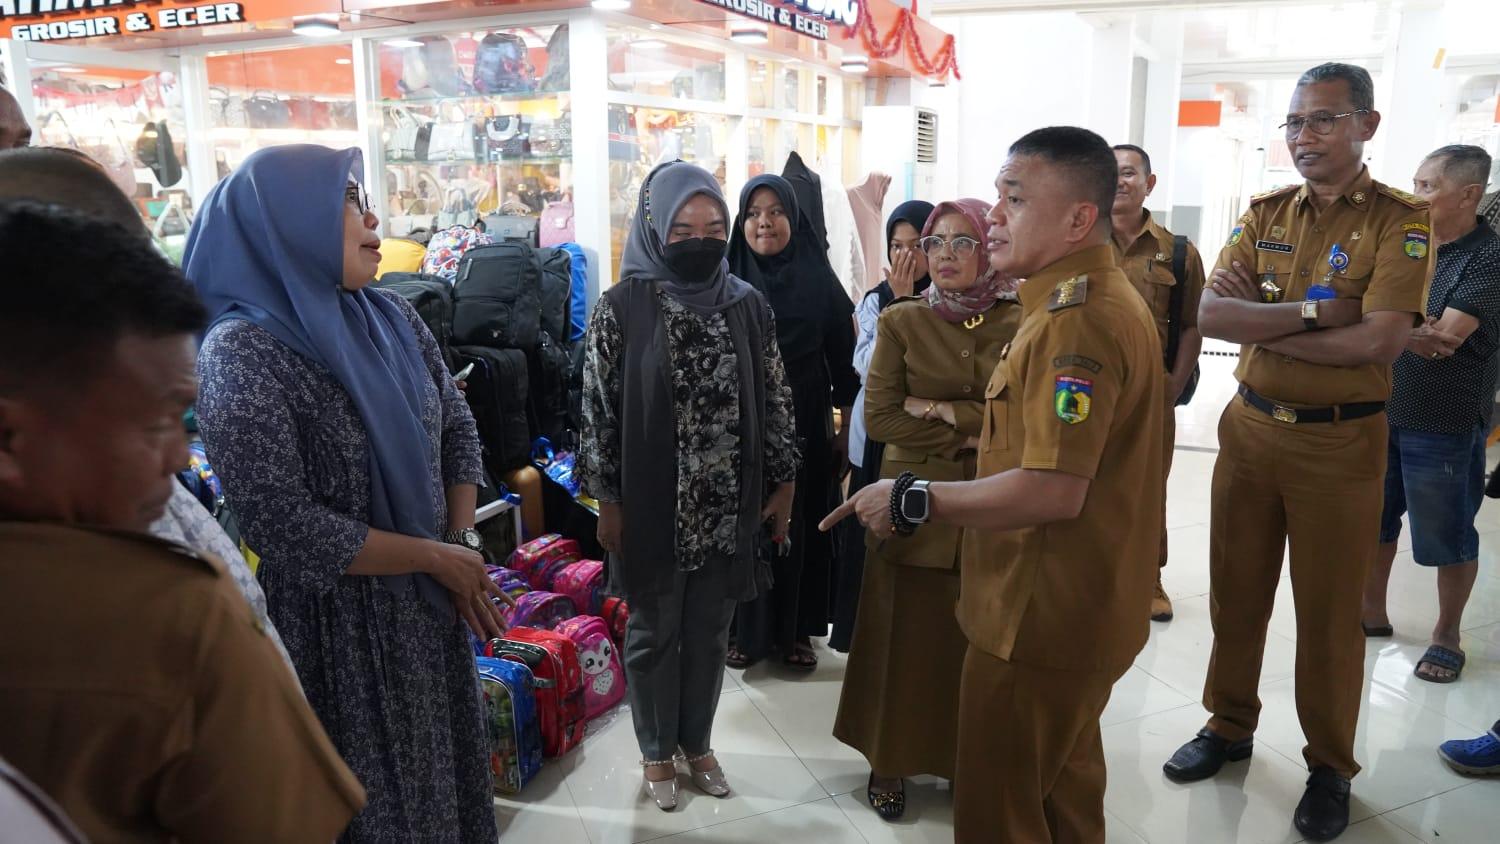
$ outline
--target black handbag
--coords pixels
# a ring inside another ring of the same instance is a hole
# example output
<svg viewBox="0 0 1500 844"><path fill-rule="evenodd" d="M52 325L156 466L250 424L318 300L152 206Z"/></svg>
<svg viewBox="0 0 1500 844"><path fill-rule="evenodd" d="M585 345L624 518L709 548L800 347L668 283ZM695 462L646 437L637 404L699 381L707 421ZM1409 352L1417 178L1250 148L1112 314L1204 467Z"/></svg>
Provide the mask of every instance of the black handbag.
<svg viewBox="0 0 1500 844"><path fill-rule="evenodd" d="M182 179L183 170L174 148L172 139L165 121L157 121L146 124L136 142L136 155L142 165L152 170L158 184L165 189L175 185Z"/></svg>
<svg viewBox="0 0 1500 844"><path fill-rule="evenodd" d="M291 126L291 110L289 104L268 93L256 92L253 96L243 102L248 125L252 128L287 128Z"/></svg>

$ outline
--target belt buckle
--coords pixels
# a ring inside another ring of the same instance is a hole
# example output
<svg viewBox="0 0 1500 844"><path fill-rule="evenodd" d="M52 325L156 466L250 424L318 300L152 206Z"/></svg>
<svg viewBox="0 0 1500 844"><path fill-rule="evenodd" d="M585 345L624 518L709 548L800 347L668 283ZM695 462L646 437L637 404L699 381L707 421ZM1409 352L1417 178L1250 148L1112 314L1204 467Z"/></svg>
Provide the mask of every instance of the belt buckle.
<svg viewBox="0 0 1500 844"><path fill-rule="evenodd" d="M1297 413L1295 409L1279 405L1273 405L1273 409L1271 414L1272 418L1280 422L1291 424L1297 422Z"/></svg>

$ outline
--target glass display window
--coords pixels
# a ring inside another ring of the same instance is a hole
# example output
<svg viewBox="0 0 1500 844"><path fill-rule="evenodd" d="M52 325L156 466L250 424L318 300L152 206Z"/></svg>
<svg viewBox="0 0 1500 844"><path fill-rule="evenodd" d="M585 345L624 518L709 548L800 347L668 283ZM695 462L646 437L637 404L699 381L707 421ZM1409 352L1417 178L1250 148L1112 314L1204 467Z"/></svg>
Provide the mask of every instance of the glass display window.
<svg viewBox="0 0 1500 844"><path fill-rule="evenodd" d="M610 27L607 37L608 86L610 90L640 95L715 102L723 102L725 98L725 51L675 41L661 36L661 31Z"/></svg>
<svg viewBox="0 0 1500 844"><path fill-rule="evenodd" d="M220 179L239 166L248 155L264 147L292 143L313 143L337 149L360 145L354 88L353 51L350 44L329 44L250 52L212 54L205 60L209 92L207 123L217 175Z"/></svg>
<svg viewBox="0 0 1500 844"><path fill-rule="evenodd" d="M174 258L180 258L192 212L185 143L187 137L181 88L176 74L122 69L65 67L56 70L40 68L32 74L32 90L36 111L33 144L71 148L85 153L100 164L119 188L135 201L146 222Z"/></svg>
<svg viewBox="0 0 1500 844"><path fill-rule="evenodd" d="M748 156L748 177L752 178L765 173L780 173L788 157L793 152L799 152L807 162L825 160L827 151L828 135L827 128L806 123L768 119L751 118L747 120Z"/></svg>
<svg viewBox="0 0 1500 844"><path fill-rule="evenodd" d="M484 220L493 225L496 217L538 219L550 203L571 201L573 152L567 25L394 38L378 44L380 101L378 105L383 151L383 233L394 238Z"/></svg>
<svg viewBox="0 0 1500 844"><path fill-rule="evenodd" d="M775 62L750 57L747 61L747 74L750 108L768 109L812 113L814 103L810 97L804 102L804 92L813 93L813 86L804 84L804 67L799 61ZM823 90L826 99L826 78Z"/></svg>
<svg viewBox="0 0 1500 844"><path fill-rule="evenodd" d="M729 116L685 111L642 108L614 104L609 106L609 149L611 250L614 267L618 267L641 186L652 168L663 162L679 159L696 164L714 174L721 187L727 188L727 155L731 122Z"/></svg>

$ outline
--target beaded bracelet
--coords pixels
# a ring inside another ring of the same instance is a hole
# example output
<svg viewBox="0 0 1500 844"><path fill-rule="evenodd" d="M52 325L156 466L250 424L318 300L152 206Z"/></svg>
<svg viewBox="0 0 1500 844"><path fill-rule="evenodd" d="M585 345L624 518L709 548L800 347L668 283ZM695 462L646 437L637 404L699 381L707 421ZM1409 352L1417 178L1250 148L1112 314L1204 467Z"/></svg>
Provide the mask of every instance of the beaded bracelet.
<svg viewBox="0 0 1500 844"><path fill-rule="evenodd" d="M902 499L906 493L918 479L916 475L910 472L903 472L896 480L893 486L890 506L892 527L894 532L901 536L911 536L915 532L917 525L905 519L901 506Z"/></svg>

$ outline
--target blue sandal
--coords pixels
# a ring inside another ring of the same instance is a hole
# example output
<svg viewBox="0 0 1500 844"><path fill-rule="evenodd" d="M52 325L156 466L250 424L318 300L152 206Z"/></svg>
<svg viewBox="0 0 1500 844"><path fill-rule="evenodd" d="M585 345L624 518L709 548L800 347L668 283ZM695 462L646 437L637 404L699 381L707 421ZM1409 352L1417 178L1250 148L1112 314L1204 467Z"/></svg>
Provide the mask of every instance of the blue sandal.
<svg viewBox="0 0 1500 844"><path fill-rule="evenodd" d="M1463 668L1466 663L1466 654L1438 645L1430 645L1414 669L1415 676L1425 681L1440 684L1452 683L1459 679ZM1453 676L1444 678L1434 677L1419 670L1425 664L1447 669L1453 672Z"/></svg>

